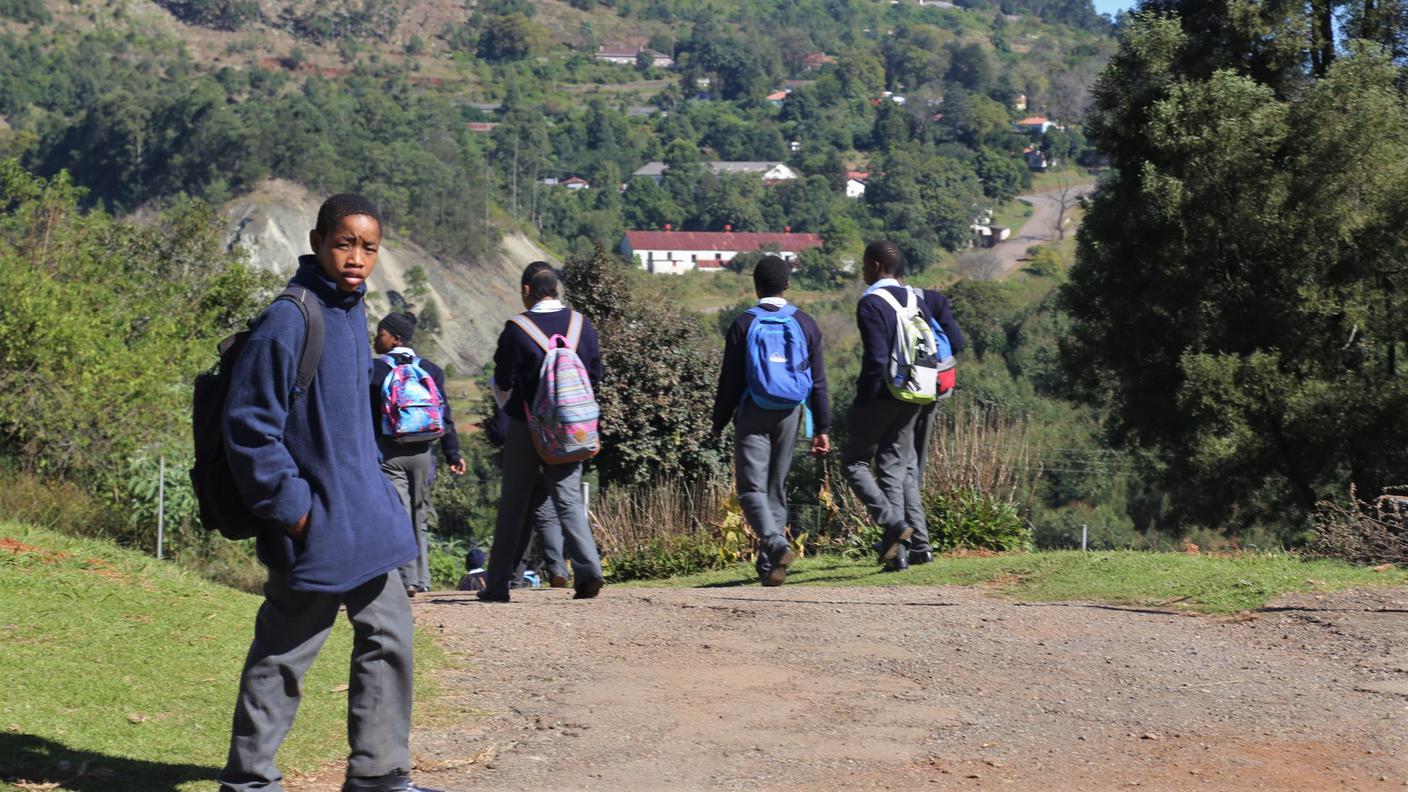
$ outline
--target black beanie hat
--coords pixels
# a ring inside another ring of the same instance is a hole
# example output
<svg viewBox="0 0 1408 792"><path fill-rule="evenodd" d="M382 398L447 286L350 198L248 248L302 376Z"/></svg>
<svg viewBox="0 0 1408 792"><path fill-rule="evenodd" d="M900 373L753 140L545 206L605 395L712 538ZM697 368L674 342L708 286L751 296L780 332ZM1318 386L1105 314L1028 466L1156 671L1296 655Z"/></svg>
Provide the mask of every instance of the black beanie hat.
<svg viewBox="0 0 1408 792"><path fill-rule="evenodd" d="M775 296L781 294L787 287L789 283L791 268L784 260L777 256L770 255L765 257L758 262L754 270L754 282L757 289L763 296Z"/></svg>
<svg viewBox="0 0 1408 792"><path fill-rule="evenodd" d="M391 313L385 316L378 324L378 330L384 330L408 344L412 341L417 321L415 315L408 312L403 313Z"/></svg>

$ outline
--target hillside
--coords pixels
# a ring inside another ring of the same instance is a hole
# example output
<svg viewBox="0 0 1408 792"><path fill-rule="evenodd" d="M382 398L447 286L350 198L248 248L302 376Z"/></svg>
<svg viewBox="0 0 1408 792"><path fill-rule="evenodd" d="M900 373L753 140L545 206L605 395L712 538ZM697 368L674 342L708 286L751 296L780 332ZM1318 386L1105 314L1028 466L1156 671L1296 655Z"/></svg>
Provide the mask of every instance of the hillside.
<svg viewBox="0 0 1408 792"><path fill-rule="evenodd" d="M405 292L408 271L417 266L423 269L438 309L443 329L432 341L439 354L431 352L430 341L418 338L418 349L465 372L476 372L490 359L505 317L518 308L518 280L523 267L537 259L555 261L553 256L521 233L505 237L497 249L488 255L457 263L446 262L408 239L390 235L369 285L369 313L375 317L391 309L387 292ZM280 179L258 183L252 191L226 203L223 212L232 230L228 241L245 249L260 268L290 274L297 257L307 251L307 233L322 198L303 187Z"/></svg>

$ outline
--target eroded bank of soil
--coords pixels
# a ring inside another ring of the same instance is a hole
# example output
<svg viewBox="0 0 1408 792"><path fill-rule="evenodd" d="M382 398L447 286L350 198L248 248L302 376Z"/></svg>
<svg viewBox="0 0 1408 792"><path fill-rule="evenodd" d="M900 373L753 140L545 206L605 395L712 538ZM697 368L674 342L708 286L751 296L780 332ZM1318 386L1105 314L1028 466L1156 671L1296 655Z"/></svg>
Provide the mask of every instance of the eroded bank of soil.
<svg viewBox="0 0 1408 792"><path fill-rule="evenodd" d="M1408 590L1290 597L1251 617L1205 617L1082 604L1017 604L963 588L814 588L689 590L607 589L597 601L577 602L561 591L518 592L510 605L487 605L457 593L417 598L417 621L459 658L461 667L442 674L450 713L415 734L413 749L419 782L448 790L707 790L954 789L1367 790L1408 788ZM289 789L322 790L338 771L330 771Z"/></svg>

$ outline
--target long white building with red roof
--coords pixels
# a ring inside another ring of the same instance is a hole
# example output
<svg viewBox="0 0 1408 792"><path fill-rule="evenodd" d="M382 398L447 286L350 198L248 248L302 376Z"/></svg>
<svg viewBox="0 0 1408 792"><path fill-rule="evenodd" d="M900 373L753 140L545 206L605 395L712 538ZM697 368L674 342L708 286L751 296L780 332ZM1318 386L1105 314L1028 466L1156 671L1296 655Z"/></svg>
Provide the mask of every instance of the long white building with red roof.
<svg viewBox="0 0 1408 792"><path fill-rule="evenodd" d="M623 255L633 258L639 267L653 273L680 274L691 270L716 271L725 269L734 257L742 253L767 250L775 253L788 262L793 262L802 250L822 246L824 240L816 233L698 232L665 230L661 231L628 231L620 249Z"/></svg>

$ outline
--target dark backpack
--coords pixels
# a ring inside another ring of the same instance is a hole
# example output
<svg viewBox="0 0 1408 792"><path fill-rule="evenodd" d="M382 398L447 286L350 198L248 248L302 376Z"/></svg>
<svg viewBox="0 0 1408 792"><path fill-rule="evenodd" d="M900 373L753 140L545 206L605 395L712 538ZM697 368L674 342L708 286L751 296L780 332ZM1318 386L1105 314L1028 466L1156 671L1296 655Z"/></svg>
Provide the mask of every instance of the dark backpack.
<svg viewBox="0 0 1408 792"><path fill-rule="evenodd" d="M224 416L233 368L257 324L255 319L248 329L232 334L219 343L219 362L214 368L197 376L194 383L193 415L194 461L190 474L202 526L233 540L246 539L257 535L264 522L250 511L237 487L227 459L224 443ZM307 330L300 355L293 397L310 386L318 367L324 343L323 316L320 303L306 288L289 286L274 301L285 300L295 303L303 314Z"/></svg>

